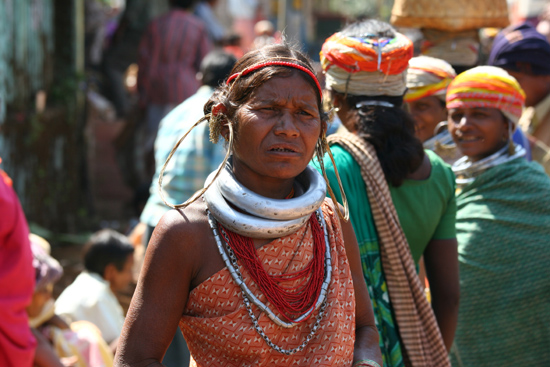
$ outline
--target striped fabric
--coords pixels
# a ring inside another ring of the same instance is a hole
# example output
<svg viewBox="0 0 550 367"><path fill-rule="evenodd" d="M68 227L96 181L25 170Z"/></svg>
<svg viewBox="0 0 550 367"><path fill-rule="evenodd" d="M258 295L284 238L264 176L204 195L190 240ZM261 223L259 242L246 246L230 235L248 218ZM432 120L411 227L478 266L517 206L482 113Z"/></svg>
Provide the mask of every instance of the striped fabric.
<svg viewBox="0 0 550 367"><path fill-rule="evenodd" d="M324 42L320 55L320 59L323 70L326 74L326 88L345 94L358 95L377 96L381 95L402 96L406 89L406 73L408 62L413 55L413 43L403 35L396 32L395 38L373 37L369 36L361 37L351 37L339 32L331 36Z"/></svg>
<svg viewBox="0 0 550 367"><path fill-rule="evenodd" d="M400 33L396 33L396 37L392 39L382 38L366 38L349 37L339 32L327 39L323 45L320 55L323 70L328 70L333 65L343 69L349 73L353 73L361 71L372 72L379 71L387 75L393 75L400 74L407 69L409 60L413 54L413 45L411 41Z"/></svg>
<svg viewBox="0 0 550 367"><path fill-rule="evenodd" d="M361 138L350 133L332 135L328 138L329 144L337 143L349 152L361 167L361 174L366 184L375 224L379 237L382 262L393 310L399 331L406 366L417 367L441 367L450 366L445 346L432 310L423 292L405 236L400 225L398 217L392 201L390 192L374 148Z"/></svg>
<svg viewBox="0 0 550 367"><path fill-rule="evenodd" d="M404 97L405 102L412 102L430 96L435 96L445 101L445 97L448 85L456 77L456 73L450 64L443 60L427 56L413 57L409 62L409 67L407 71L407 91Z"/></svg>
<svg viewBox="0 0 550 367"><path fill-rule="evenodd" d="M192 95L199 87L199 82L196 78L202 59L212 48L208 35L201 21L190 13L179 9L174 9L169 12L153 20L149 25L140 43L138 63L139 67L138 80L138 87L140 94L140 103L145 106L152 104L166 105L168 104L177 105Z"/></svg>
<svg viewBox="0 0 550 367"><path fill-rule="evenodd" d="M459 108L469 108L482 107L499 109L516 125L522 113L525 98L525 94L517 80L501 68L490 66L480 66L464 72L457 76L450 84L447 90L446 104L448 109Z"/></svg>

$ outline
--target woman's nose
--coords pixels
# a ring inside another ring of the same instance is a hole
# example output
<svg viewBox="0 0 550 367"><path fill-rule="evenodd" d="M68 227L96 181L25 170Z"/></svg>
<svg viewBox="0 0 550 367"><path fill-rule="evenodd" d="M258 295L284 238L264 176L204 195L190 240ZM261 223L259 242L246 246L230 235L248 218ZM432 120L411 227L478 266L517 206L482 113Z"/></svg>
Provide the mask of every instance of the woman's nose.
<svg viewBox="0 0 550 367"><path fill-rule="evenodd" d="M280 115L280 119L275 127L275 134L282 134L292 136L299 136L299 131L296 126L296 121L295 117L291 111L284 110Z"/></svg>
<svg viewBox="0 0 550 367"><path fill-rule="evenodd" d="M468 120L466 116L462 116L459 121L457 125L458 129L464 129L468 127Z"/></svg>

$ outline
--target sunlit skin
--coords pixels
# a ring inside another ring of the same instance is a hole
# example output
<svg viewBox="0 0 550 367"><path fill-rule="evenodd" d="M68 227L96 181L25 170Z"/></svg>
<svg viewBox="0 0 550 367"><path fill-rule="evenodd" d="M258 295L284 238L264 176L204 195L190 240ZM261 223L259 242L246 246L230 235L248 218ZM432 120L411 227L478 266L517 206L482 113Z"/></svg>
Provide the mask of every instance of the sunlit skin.
<svg viewBox="0 0 550 367"><path fill-rule="evenodd" d="M525 106L528 107L534 107L544 99L550 92L550 75L533 75L522 72L507 70L507 72L517 80L521 87L524 91L526 95Z"/></svg>
<svg viewBox="0 0 550 367"><path fill-rule="evenodd" d="M507 144L509 137L508 125L509 123L498 109L477 107L475 108L457 108L449 110L448 129L461 152L472 161L477 161L486 157L496 152Z"/></svg>
<svg viewBox="0 0 550 367"><path fill-rule="evenodd" d="M415 101L409 102L407 104L408 109L415 122L415 134L420 141L424 142L433 137L435 129L438 123L447 120L447 110L442 100L434 96L428 96Z"/></svg>
<svg viewBox="0 0 550 367"><path fill-rule="evenodd" d="M235 118L239 122L236 132L233 161L235 175L239 181L245 183L248 188L266 197L283 198L291 191L295 177L303 171L311 159L322 129L318 102L316 96L317 91L301 76L299 77L276 77L263 84L254 94L237 112ZM247 131L243 135L240 131Z"/></svg>
<svg viewBox="0 0 550 367"><path fill-rule="evenodd" d="M115 366L161 366L160 362L177 329L190 292L226 266L220 255L206 216L207 208L204 201L198 200L184 209L169 211L157 225L148 246L138 284L125 323L116 357ZM283 198L289 194L296 176L304 170L314 154L316 144L322 131L325 127L320 118L320 107L317 100L318 90L309 84L298 71L287 77L276 77L262 84L249 99L240 106L232 120L236 123L236 137L233 147L233 163L235 175L241 183L260 195L275 198ZM370 359L382 363L377 332L366 285L363 281L359 250L351 222L341 221L342 232L354 285L356 304L356 335L353 360ZM256 248L260 248L272 240L254 238L253 242ZM226 126L221 132L226 140L230 132Z"/></svg>
<svg viewBox="0 0 550 367"><path fill-rule="evenodd" d="M53 287L53 282L43 289L37 290L33 293L31 304L27 308L27 313L29 317L34 318L40 315L44 306L52 297Z"/></svg>
<svg viewBox="0 0 550 367"><path fill-rule="evenodd" d="M114 264L108 264L105 269L104 274L104 279L108 281L110 285L111 290L115 292L123 290L129 285L133 278L133 274L132 270L134 262L133 254L129 254L127 258L122 270L118 270Z"/></svg>

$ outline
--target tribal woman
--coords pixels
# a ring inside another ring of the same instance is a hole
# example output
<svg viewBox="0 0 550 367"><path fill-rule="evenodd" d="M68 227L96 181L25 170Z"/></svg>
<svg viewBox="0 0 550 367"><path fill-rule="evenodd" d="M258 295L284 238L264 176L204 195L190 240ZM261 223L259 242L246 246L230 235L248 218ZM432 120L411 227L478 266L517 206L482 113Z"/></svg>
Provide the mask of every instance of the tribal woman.
<svg viewBox="0 0 550 367"><path fill-rule="evenodd" d="M408 110L415 121L415 134L423 143L425 149L429 149L435 152L449 164L453 164L462 154L456 147L448 131L447 124L447 111L445 101L447 87L456 75L452 66L443 60L427 56L412 57L409 63L409 67L407 71L407 91L404 97ZM526 152L525 158L531 161L531 148L527 138L520 129L516 129L513 136L514 142L523 146Z"/></svg>
<svg viewBox="0 0 550 367"><path fill-rule="evenodd" d="M550 366L550 267L550 179L539 164L520 158L526 153L522 147L512 142L511 137L521 115L525 96L517 81L501 68L483 65L458 75L448 88L447 101L449 130L458 147L465 156L453 165L459 191L457 198L457 231L460 274L461 300L455 346L451 354L453 366Z"/></svg>
<svg viewBox="0 0 550 367"><path fill-rule="evenodd" d="M424 143L430 140L433 136L438 124L447 120L447 112L445 103L445 99L447 88L456 75L455 71L450 64L443 60L427 56L420 56L412 58L409 62L406 78L406 83L407 91L404 98L408 110L415 122L415 135Z"/></svg>
<svg viewBox="0 0 550 367"><path fill-rule="evenodd" d="M457 249L455 234L455 185L453 172L435 153L423 150L421 142L414 136L414 121L402 108L408 62L413 52L412 42L385 23L371 20L352 24L325 41L320 54L332 103L348 132L329 136L335 166L326 155L324 160L331 186L338 187L335 165L338 167L346 195L354 198L350 203L351 220L359 243L364 275L373 304L385 366L445 366L449 364L447 352L452 343L455 331L459 297ZM424 294L415 266L423 254L431 288L433 312ZM334 190L339 201L339 190Z"/></svg>
<svg viewBox="0 0 550 367"><path fill-rule="evenodd" d="M205 187L187 202L166 214L154 231L146 253L142 272L126 321L116 359L117 366L161 366L160 361L179 324L196 366L380 366L382 362L375 323L366 285L363 280L358 246L350 223L337 217L346 217L347 210L325 198L327 186L323 177L307 165L314 154L321 158L327 149L325 137L326 115L322 109L322 91L308 59L298 51L286 45L274 45L250 52L238 61L227 81L205 105L205 120L209 121L212 141L224 138L228 146L228 155L218 170L207 179Z"/></svg>

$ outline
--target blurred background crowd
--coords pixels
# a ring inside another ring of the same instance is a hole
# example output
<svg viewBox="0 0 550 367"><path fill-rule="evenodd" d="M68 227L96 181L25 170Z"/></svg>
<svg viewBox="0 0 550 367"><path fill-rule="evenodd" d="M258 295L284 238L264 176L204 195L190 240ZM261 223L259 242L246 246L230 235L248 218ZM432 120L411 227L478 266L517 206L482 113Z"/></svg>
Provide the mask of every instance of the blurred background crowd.
<svg viewBox="0 0 550 367"><path fill-rule="evenodd" d="M29 225L31 250L21 256L33 257L33 269L39 273L33 296L33 308L27 312L38 344L53 342L60 365L75 365L75 353L68 352L73 337L86 340L90 353L82 360L96 359L96 366L112 364L112 355L134 289L147 241L160 217L167 210L155 187L161 165L184 130L176 124L185 119L192 123L202 116L202 106L238 59L248 51L285 40L300 45L318 65L320 79L324 79L318 55L326 38L353 20L372 18L388 21L413 41L415 56L426 55L447 61L457 74L472 67L489 63L494 40L503 28L526 24L547 43L550 38L550 3L546 0L503 0L504 7L475 24L464 24L461 29L449 29L444 6L450 1L418 1L416 10L402 7L404 0L227 0L0 0L0 171L6 186L11 186L21 204L19 209L13 196L4 201L13 207L0 206L0 236L15 216ZM523 139L531 158L550 170L550 121L547 115L539 116L539 122L531 124L550 90L550 66L534 68L514 74L527 94L526 106L530 116L523 117ZM164 185L181 190L168 201L183 202L203 184L205 174L215 169L224 150L200 146L188 147L195 155L182 157L178 164L186 167L186 175L195 175L195 182L179 182L176 174L167 178ZM79 307L90 293L96 294L100 307L89 315ZM546 88L528 80L522 83L521 74L546 82ZM40 329L47 320L51 338L46 342ZM428 135L417 137L428 144L435 126L430 125ZM485 1L470 1L472 15ZM78 320L89 320L89 324L67 327ZM0 278L7 266L0 256ZM330 126L330 133L341 128L337 121ZM14 287L25 287L12 278ZM27 237L21 228L20 241ZM419 122L423 111L416 111ZM409 104L413 116L415 104ZM57 358L45 352L45 358ZM54 315L53 299L57 299ZM68 329L79 335L69 335Z"/></svg>

